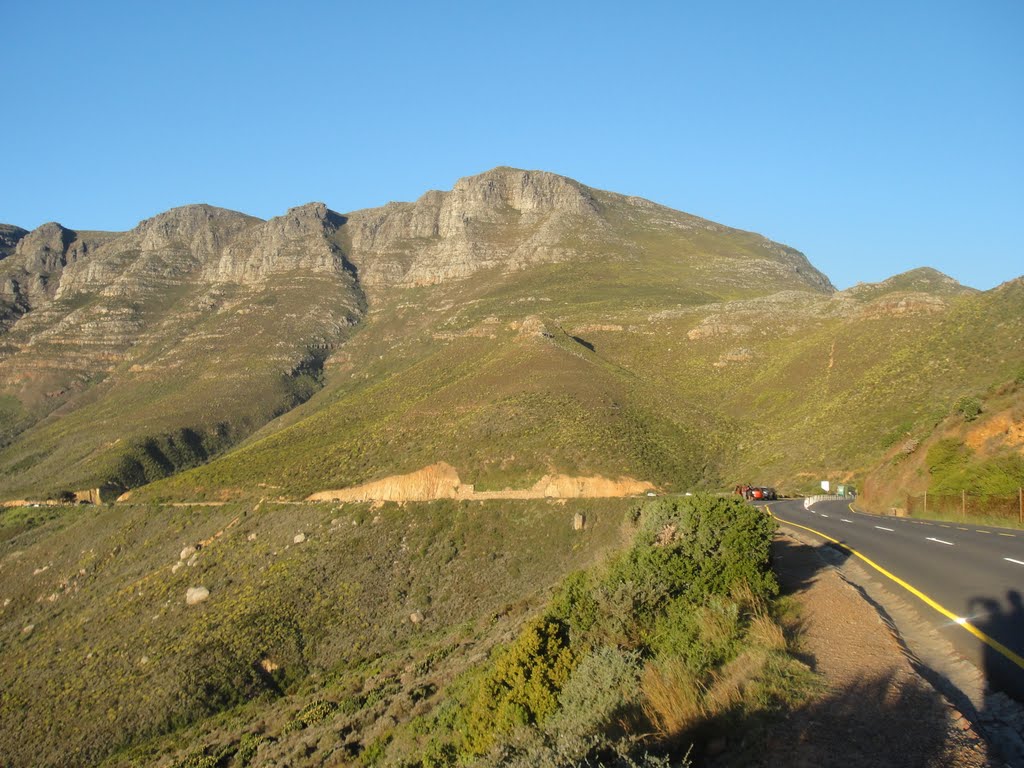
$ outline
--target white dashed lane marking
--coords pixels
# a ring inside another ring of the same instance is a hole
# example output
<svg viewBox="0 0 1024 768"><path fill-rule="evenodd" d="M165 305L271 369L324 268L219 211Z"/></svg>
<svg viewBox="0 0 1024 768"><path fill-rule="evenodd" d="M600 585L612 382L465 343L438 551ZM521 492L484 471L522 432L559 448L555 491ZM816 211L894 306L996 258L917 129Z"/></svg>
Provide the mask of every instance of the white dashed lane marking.
<svg viewBox="0 0 1024 768"><path fill-rule="evenodd" d="M1024 566L1024 562L1012 558L1006 557L1004 560L1020 565Z"/></svg>
<svg viewBox="0 0 1024 768"><path fill-rule="evenodd" d="M954 544L950 542L935 538L931 537L927 537L927 540L935 542L946 545L953 546Z"/></svg>
<svg viewBox="0 0 1024 768"><path fill-rule="evenodd" d="M848 519L843 518L841 521L847 523L852 523L852 521Z"/></svg>
<svg viewBox="0 0 1024 768"><path fill-rule="evenodd" d="M892 532L895 530L893 529L875 525L874 528L879 529L885 531Z"/></svg>

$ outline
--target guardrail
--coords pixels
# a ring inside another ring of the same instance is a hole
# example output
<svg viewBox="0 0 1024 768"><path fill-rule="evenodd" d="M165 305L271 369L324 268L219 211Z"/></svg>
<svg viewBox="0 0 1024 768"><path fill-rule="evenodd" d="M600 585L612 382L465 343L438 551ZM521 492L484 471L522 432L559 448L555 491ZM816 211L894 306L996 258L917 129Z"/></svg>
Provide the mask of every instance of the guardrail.
<svg viewBox="0 0 1024 768"><path fill-rule="evenodd" d="M809 509L814 504L820 501L831 501L844 499L844 497L834 494L832 495L818 495L806 497L804 501L804 508Z"/></svg>

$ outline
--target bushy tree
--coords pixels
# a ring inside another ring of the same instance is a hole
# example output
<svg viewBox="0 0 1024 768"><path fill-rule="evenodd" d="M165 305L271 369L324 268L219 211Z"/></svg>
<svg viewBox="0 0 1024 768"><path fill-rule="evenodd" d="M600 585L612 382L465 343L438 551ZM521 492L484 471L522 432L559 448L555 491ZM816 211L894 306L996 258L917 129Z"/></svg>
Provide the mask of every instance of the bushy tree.
<svg viewBox="0 0 1024 768"><path fill-rule="evenodd" d="M981 402L978 398L969 396L962 396L956 402L954 406L954 411L963 417L965 421L973 421L982 413L982 406Z"/></svg>

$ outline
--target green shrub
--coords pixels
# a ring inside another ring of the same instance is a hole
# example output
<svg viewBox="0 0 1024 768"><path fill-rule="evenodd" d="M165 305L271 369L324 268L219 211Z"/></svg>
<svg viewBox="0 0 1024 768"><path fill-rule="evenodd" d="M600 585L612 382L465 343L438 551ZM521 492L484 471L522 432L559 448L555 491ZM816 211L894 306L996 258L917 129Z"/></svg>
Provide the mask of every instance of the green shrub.
<svg viewBox="0 0 1024 768"><path fill-rule="evenodd" d="M719 670L734 661L752 627L776 644L781 632L766 610L779 590L770 568L770 547L775 525L770 517L742 500L703 495L648 503L631 519L638 527L632 547L612 559L602 571L575 572L564 580L544 615L528 624L512 644L498 653L487 667L463 678L450 693L464 704L450 726L433 719L438 741L430 756L430 766L452 765L443 732L451 733L461 761L499 752L506 765L635 765L656 764L637 756L638 735L654 729L672 738L703 717L703 695ZM671 713L680 702L689 702L685 712ZM734 670L728 680L744 682ZM760 623L767 623L778 632L770 634ZM780 650L758 651L763 658Z"/></svg>
<svg viewBox="0 0 1024 768"><path fill-rule="evenodd" d="M284 728L285 733L306 728L323 721L335 713L339 708L337 704L331 701L317 700L300 710Z"/></svg>
<svg viewBox="0 0 1024 768"><path fill-rule="evenodd" d="M255 756L260 746L271 741L266 735L249 733L245 735L241 738L236 756L236 763L241 768L246 768L251 762Z"/></svg>
<svg viewBox="0 0 1024 768"><path fill-rule="evenodd" d="M174 764L173 768L218 768L226 762L237 751L233 745L229 745L220 748L208 754L208 750L200 750L192 753Z"/></svg>
<svg viewBox="0 0 1024 768"><path fill-rule="evenodd" d="M662 499L647 506L642 514L635 544L626 554L613 563L604 581L596 590L596 600L611 613L606 614L611 622L621 622L624 608L632 608L635 628L631 642L643 641L648 635L658 614L663 612L666 600L681 598L697 606L713 595L726 596L743 584L759 599L777 595L778 587L770 567L770 553L774 522L768 515L739 499L698 495L681 499Z"/></svg>
<svg viewBox="0 0 1024 768"><path fill-rule="evenodd" d="M420 764L422 768L452 768L458 764L458 751L453 743L432 737L428 742L421 759Z"/></svg>
<svg viewBox="0 0 1024 768"><path fill-rule="evenodd" d="M681 660L693 675L700 676L721 665L735 654L742 631L742 619L738 602L715 595L706 606L696 606L682 600L673 601L658 618L651 641L651 648L656 656Z"/></svg>
<svg viewBox="0 0 1024 768"><path fill-rule="evenodd" d="M587 571L576 571L566 577L553 600L547 615L566 624L570 627L570 641L577 648L581 647L588 636L602 617L601 608L594 594L594 580Z"/></svg>
<svg viewBox="0 0 1024 768"><path fill-rule="evenodd" d="M982 413L982 403L978 398L969 396L963 396L958 399L954 405L954 412L962 416L965 421L973 421Z"/></svg>
<svg viewBox="0 0 1024 768"><path fill-rule="evenodd" d="M482 755L491 747L497 736L508 733L517 727L542 723L558 706L557 696L569 677L575 663L575 657L568 644L568 629L565 623L547 618L542 618L529 623L513 644L501 651L488 671L479 679L462 716L461 731L465 751L472 755Z"/></svg>
<svg viewBox="0 0 1024 768"><path fill-rule="evenodd" d="M559 711L546 722L546 729L551 735L580 736L606 732L637 703L640 691L639 680L641 665L639 654L603 645L585 657L571 674L559 697Z"/></svg>
<svg viewBox="0 0 1024 768"><path fill-rule="evenodd" d="M386 734L372 741L363 751L359 756L359 765L368 767L380 765L384 759L387 748L393 738L391 734Z"/></svg>

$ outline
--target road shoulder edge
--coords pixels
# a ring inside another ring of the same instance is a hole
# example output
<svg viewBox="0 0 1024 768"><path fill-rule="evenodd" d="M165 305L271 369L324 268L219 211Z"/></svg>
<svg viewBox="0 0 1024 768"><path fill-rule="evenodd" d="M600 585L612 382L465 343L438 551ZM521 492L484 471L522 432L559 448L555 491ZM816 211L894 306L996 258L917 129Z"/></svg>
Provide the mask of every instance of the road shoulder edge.
<svg viewBox="0 0 1024 768"><path fill-rule="evenodd" d="M882 576L827 541L823 541L807 531L778 521L778 532L804 545L813 547L825 566L833 571L855 594L872 608L914 671L948 703L954 719L961 717L997 751L1007 765L1024 768L1024 743L1019 724L1024 723L1024 707L1002 694L988 691L982 674L975 665L960 656L951 643L940 635L922 616L920 609L899 593Z"/></svg>

